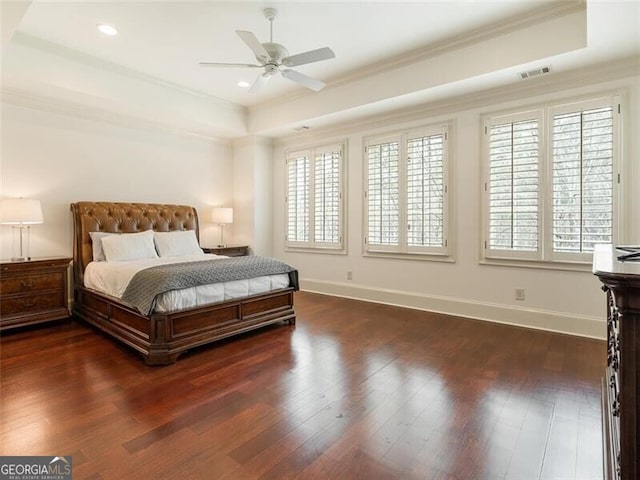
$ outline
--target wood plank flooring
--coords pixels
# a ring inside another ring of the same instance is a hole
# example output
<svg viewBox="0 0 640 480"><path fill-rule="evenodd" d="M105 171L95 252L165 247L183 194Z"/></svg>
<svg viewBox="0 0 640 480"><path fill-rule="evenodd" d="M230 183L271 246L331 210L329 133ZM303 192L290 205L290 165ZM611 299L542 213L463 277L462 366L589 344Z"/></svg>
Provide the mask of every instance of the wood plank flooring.
<svg viewBox="0 0 640 480"><path fill-rule="evenodd" d="M147 367L137 354L82 323L73 322L4 334L1 340L0 455L73 455L73 479L269 479L600 480L602 476L600 382L605 362L604 342L301 292L296 295L297 326L279 325L184 354L174 366Z"/></svg>

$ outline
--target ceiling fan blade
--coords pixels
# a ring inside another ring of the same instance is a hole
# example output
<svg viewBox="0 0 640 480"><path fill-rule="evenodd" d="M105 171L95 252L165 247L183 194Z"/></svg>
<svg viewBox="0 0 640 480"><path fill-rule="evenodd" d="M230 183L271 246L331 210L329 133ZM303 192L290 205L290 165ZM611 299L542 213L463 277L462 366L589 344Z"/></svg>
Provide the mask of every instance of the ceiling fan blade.
<svg viewBox="0 0 640 480"><path fill-rule="evenodd" d="M260 65L255 64L235 63L229 63L209 62L199 62L199 65L210 67L208 66L217 67L225 67L230 68L239 67L262 68L262 66Z"/></svg>
<svg viewBox="0 0 640 480"><path fill-rule="evenodd" d="M248 31L236 30L236 33L254 53L257 60L261 63L265 63L271 59L269 54L253 33Z"/></svg>
<svg viewBox="0 0 640 480"><path fill-rule="evenodd" d="M335 58L335 53L328 47L322 48L305 52L287 57L282 60L282 64L288 67L292 67L306 64L329 59Z"/></svg>
<svg viewBox="0 0 640 480"><path fill-rule="evenodd" d="M287 69L281 72L284 77L308 88L315 91L319 91L324 88L325 84L321 81L310 77L294 70Z"/></svg>
<svg viewBox="0 0 640 480"><path fill-rule="evenodd" d="M264 89L272 75L271 73L263 73L258 76L248 91L250 93L257 93Z"/></svg>

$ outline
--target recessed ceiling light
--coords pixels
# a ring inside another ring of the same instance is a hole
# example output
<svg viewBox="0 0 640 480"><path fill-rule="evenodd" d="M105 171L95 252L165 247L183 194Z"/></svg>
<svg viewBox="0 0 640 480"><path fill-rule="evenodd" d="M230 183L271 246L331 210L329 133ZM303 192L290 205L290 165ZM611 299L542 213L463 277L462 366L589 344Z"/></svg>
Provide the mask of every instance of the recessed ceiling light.
<svg viewBox="0 0 640 480"><path fill-rule="evenodd" d="M239 86L237 87L245 88L250 86L250 83L246 81L239 81L237 85Z"/></svg>
<svg viewBox="0 0 640 480"><path fill-rule="evenodd" d="M98 24L97 29L102 33L109 36L114 36L118 34L118 33L117 29L110 25L106 24Z"/></svg>

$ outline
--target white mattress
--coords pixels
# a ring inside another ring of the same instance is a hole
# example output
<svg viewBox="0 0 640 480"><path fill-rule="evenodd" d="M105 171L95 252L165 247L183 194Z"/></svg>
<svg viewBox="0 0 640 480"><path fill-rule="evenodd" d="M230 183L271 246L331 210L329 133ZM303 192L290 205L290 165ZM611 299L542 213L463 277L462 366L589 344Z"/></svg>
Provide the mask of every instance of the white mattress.
<svg viewBox="0 0 640 480"><path fill-rule="evenodd" d="M206 285L167 292L158 296L154 312L165 312L195 307L206 304L217 303L232 299L248 296L288 287L289 283L289 274L280 274ZM109 262L90 262L85 269L84 278L84 286L115 297L121 298L132 277L140 270L163 264L229 258L224 256L208 254L190 256L148 259L131 261Z"/></svg>

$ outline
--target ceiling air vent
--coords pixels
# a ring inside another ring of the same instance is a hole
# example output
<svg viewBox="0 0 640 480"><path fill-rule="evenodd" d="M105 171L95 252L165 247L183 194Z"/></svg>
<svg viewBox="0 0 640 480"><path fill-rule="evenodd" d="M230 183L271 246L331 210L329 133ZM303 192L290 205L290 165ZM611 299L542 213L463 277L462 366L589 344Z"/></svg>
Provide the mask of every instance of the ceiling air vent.
<svg viewBox="0 0 640 480"><path fill-rule="evenodd" d="M535 69L523 72L519 72L521 79L525 79L536 76L546 74L550 72L550 68L548 67L543 67L541 68Z"/></svg>

